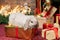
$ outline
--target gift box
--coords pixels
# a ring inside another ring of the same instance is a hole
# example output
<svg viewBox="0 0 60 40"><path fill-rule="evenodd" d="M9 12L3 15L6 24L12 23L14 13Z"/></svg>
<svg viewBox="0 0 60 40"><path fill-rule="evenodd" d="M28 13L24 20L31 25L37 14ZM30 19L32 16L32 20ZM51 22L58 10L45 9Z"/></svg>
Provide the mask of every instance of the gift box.
<svg viewBox="0 0 60 40"><path fill-rule="evenodd" d="M54 27L52 26L54 25L49 23L48 25L48 23L44 23L43 25L43 29L46 29Z"/></svg>
<svg viewBox="0 0 60 40"><path fill-rule="evenodd" d="M54 27L57 27L59 30L60 26L59 28L60 22L60 14L56 14L56 21L55 19L56 23L55 22Z"/></svg>
<svg viewBox="0 0 60 40"><path fill-rule="evenodd" d="M42 37L47 39L50 40L58 38L58 28L56 28L52 27L54 28L44 29L42 31Z"/></svg>
<svg viewBox="0 0 60 40"><path fill-rule="evenodd" d="M43 17L47 17L50 18L54 15L57 10L57 8L53 6L48 7L50 6L46 6L41 14Z"/></svg>
<svg viewBox="0 0 60 40"><path fill-rule="evenodd" d="M23 28L13 27L5 27L6 36L9 37L14 37L23 39L30 40L32 39L33 33L32 29L30 29L24 30Z"/></svg>
<svg viewBox="0 0 60 40"><path fill-rule="evenodd" d="M47 28L45 26L49 26L52 27L53 24L54 22L54 21L53 22L54 18L53 17L51 18L42 17L38 15L37 17L38 23L39 24L39 28L44 29L44 28ZM47 24L49 24L47 25ZM51 25L51 26L50 25Z"/></svg>
<svg viewBox="0 0 60 40"><path fill-rule="evenodd" d="M60 30L59 28L58 32L59 38L60 36Z"/></svg>
<svg viewBox="0 0 60 40"><path fill-rule="evenodd" d="M56 22L58 22L60 26L60 24L60 14L56 14Z"/></svg>
<svg viewBox="0 0 60 40"><path fill-rule="evenodd" d="M41 16L37 17L39 28L43 29L43 24L47 22L45 21L48 20L44 17L39 17Z"/></svg>
<svg viewBox="0 0 60 40"><path fill-rule="evenodd" d="M54 27L58 28L58 35L60 38L60 14L56 14L56 24L55 22Z"/></svg>

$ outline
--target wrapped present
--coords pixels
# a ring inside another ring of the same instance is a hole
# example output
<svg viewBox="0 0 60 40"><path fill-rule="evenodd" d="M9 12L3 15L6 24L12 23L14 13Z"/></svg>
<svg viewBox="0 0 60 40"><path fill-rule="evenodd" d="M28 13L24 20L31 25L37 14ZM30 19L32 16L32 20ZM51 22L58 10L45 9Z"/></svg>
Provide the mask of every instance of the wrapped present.
<svg viewBox="0 0 60 40"><path fill-rule="evenodd" d="M36 8L34 11L34 15L39 15L41 12L39 8Z"/></svg>
<svg viewBox="0 0 60 40"><path fill-rule="evenodd" d="M59 28L60 22L60 14L56 14L56 23L54 24L54 28L55 27Z"/></svg>
<svg viewBox="0 0 60 40"><path fill-rule="evenodd" d="M53 24L44 23L43 25L43 29L46 29L54 27L53 26Z"/></svg>
<svg viewBox="0 0 60 40"><path fill-rule="evenodd" d="M56 14L56 22L59 23L60 26L60 14Z"/></svg>
<svg viewBox="0 0 60 40"><path fill-rule="evenodd" d="M54 23L54 27L58 28L59 30L59 24L58 23Z"/></svg>
<svg viewBox="0 0 60 40"><path fill-rule="evenodd" d="M54 19L49 20L51 19L50 18L45 21L47 22L43 24L43 29L44 29L48 28L46 29L51 28L53 27L53 23L54 22L50 21Z"/></svg>
<svg viewBox="0 0 60 40"><path fill-rule="evenodd" d="M37 14L37 19L39 24L39 28L42 28L43 29L47 27L48 26L53 27L54 19L53 17L50 18L42 17L38 15ZM48 24L48 25L47 26L47 24Z"/></svg>
<svg viewBox="0 0 60 40"><path fill-rule="evenodd" d="M23 28L13 27L5 27L6 36L9 37L14 37L23 39L30 40L32 39L33 33L32 29L30 29L24 30Z"/></svg>
<svg viewBox="0 0 60 40"><path fill-rule="evenodd" d="M58 28L56 28L52 27L54 28L44 29L42 31L42 37L48 39L49 40L58 38Z"/></svg>
<svg viewBox="0 0 60 40"><path fill-rule="evenodd" d="M60 14L56 14L56 23L54 23L54 27L58 28L58 34L60 38L60 25L59 27L60 23Z"/></svg>
<svg viewBox="0 0 60 40"><path fill-rule="evenodd" d="M56 7L49 5L51 6L46 6L41 14L43 17L52 17L57 10L57 8L54 8Z"/></svg>
<svg viewBox="0 0 60 40"><path fill-rule="evenodd" d="M44 17L39 17L41 16L37 17L38 22L39 26L39 28L43 29L43 24L46 23L46 18Z"/></svg>
<svg viewBox="0 0 60 40"><path fill-rule="evenodd" d="M59 38L60 36L60 30L59 28L58 32Z"/></svg>

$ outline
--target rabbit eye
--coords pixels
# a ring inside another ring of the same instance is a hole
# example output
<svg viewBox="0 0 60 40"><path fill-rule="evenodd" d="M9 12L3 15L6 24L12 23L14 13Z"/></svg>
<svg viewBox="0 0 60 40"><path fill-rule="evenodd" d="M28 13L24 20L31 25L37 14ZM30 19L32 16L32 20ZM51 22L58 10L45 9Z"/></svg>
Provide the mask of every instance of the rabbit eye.
<svg viewBox="0 0 60 40"><path fill-rule="evenodd" d="M33 23L33 21L30 22Z"/></svg>

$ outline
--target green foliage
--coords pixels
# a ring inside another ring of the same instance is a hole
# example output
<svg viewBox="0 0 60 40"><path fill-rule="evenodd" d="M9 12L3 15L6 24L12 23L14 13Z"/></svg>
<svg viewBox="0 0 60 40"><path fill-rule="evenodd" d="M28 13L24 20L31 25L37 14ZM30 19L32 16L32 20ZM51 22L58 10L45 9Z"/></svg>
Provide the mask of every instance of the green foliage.
<svg viewBox="0 0 60 40"><path fill-rule="evenodd" d="M43 17L43 15L39 15L42 17Z"/></svg>
<svg viewBox="0 0 60 40"><path fill-rule="evenodd" d="M33 10L32 12L31 10L30 14L28 12L24 15L35 15L34 14Z"/></svg>
<svg viewBox="0 0 60 40"><path fill-rule="evenodd" d="M9 15L5 17L5 16L0 14L0 24L8 24L9 19Z"/></svg>
<svg viewBox="0 0 60 40"><path fill-rule="evenodd" d="M0 15L0 25L2 21L2 17L3 18L1 14Z"/></svg>
<svg viewBox="0 0 60 40"><path fill-rule="evenodd" d="M30 15L34 15L34 11L33 13L31 10Z"/></svg>

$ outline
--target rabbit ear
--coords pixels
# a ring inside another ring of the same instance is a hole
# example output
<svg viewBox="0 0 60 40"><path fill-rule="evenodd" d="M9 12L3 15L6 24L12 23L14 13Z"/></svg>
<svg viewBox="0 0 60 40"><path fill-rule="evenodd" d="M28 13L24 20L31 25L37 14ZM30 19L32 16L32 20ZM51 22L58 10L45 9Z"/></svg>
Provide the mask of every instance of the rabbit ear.
<svg viewBox="0 0 60 40"><path fill-rule="evenodd" d="M29 24L31 20L29 19L27 19L24 25L24 29L28 30L26 29L30 28Z"/></svg>

